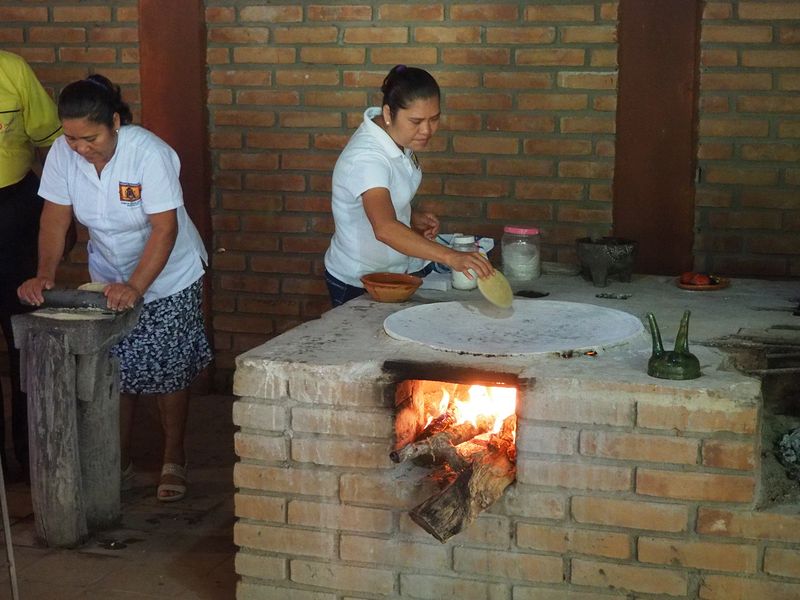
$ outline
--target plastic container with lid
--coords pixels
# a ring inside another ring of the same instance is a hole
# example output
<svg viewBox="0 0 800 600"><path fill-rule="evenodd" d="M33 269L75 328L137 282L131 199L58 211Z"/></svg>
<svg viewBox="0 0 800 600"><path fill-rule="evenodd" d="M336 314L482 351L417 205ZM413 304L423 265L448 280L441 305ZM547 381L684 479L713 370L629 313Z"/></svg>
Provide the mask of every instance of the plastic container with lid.
<svg viewBox="0 0 800 600"><path fill-rule="evenodd" d="M502 251L503 274L512 282L520 282L532 280L541 276L540 233L538 228L529 227L505 226L501 243Z"/></svg>
<svg viewBox="0 0 800 600"><path fill-rule="evenodd" d="M476 252L480 250L474 235L454 234L451 244L453 250L464 252ZM473 278L469 279L465 274L459 271L451 270L453 289L464 290L476 289L477 285L477 276L470 268L469 272L472 274Z"/></svg>

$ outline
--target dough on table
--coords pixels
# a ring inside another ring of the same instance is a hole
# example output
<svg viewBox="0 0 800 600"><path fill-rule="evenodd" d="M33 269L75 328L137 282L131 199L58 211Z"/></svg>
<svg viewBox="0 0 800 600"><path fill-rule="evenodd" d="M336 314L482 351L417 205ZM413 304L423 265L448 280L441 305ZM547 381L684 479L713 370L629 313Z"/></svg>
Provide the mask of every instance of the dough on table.
<svg viewBox="0 0 800 600"><path fill-rule="evenodd" d="M102 292L109 283L101 282L89 282L81 285L76 289L83 291L98 292Z"/></svg>

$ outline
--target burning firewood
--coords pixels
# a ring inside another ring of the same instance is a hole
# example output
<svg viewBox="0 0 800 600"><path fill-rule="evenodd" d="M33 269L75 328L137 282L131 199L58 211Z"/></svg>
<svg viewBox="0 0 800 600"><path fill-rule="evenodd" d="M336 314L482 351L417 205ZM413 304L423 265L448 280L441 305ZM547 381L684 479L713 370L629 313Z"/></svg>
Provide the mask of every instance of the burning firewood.
<svg viewBox="0 0 800 600"><path fill-rule="evenodd" d="M515 478L516 391L512 389L457 385L448 389L431 389L432 382L405 382L398 396L398 415L396 421L397 445L389 457L396 463L412 461L419 466L436 467L430 476L441 487L440 491L412 510L409 515L418 525L443 542L464 529L484 510L500 497L505 489Z"/></svg>
<svg viewBox="0 0 800 600"><path fill-rule="evenodd" d="M443 543L466 527L484 510L497 500L502 494L506 487L514 481L516 472L514 443L512 437L505 437L501 434L492 436L485 450L472 455L472 461L457 477L454 482L410 511L409 515L411 519L436 538ZM514 432L509 423L509 431Z"/></svg>
<svg viewBox="0 0 800 600"><path fill-rule="evenodd" d="M451 465L455 470L460 470L466 467L468 463L464 462L458 455L455 449L456 446L492 429L494 425L494 419L486 417L478 420L478 425L468 422L451 425L442 431L426 436L427 428L416 441L390 453L390 459L394 462L399 463L421 457L429 457L431 463L438 464L444 461ZM431 424L436 423L435 419Z"/></svg>

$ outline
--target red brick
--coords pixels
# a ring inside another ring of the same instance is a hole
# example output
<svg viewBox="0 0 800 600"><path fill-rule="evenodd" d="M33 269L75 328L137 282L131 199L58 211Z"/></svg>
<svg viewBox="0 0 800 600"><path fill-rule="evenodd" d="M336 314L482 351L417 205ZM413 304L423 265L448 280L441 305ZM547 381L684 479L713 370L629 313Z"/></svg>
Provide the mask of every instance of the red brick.
<svg viewBox="0 0 800 600"><path fill-rule="evenodd" d="M299 57L300 61L313 64L337 64L341 65L350 64L363 64L365 61L365 50L361 48L333 48L301 47Z"/></svg>
<svg viewBox="0 0 800 600"><path fill-rule="evenodd" d="M602 25L595 25L593 26L565 26L561 28L561 42L567 44L578 44L591 43L608 44L616 42L616 26Z"/></svg>
<svg viewBox="0 0 800 600"><path fill-rule="evenodd" d="M800 551L797 549L767 547L765 551L763 572L784 577L800 578Z"/></svg>
<svg viewBox="0 0 800 600"><path fill-rule="evenodd" d="M427 600L451 599L466 600L484 600L504 597L496 593L492 594L492 590L497 590L498 585L479 581L453 577L410 574L400 574L400 585L404 592L411 598L417 598Z"/></svg>
<svg viewBox="0 0 800 600"><path fill-rule="evenodd" d="M486 161L486 171L487 175L518 177L552 177L555 173L554 161L548 160L514 159L495 158ZM426 160L426 173L432 170ZM457 172L464 173L470 172L461 167ZM448 172L452 172L451 168Z"/></svg>
<svg viewBox="0 0 800 600"><path fill-rule="evenodd" d="M266 551L308 556L325 557L332 557L334 552L334 534L287 527L262 526L239 521L234 527L234 543L240 546Z"/></svg>
<svg viewBox="0 0 800 600"><path fill-rule="evenodd" d="M705 48L701 50L700 67L736 67L738 64L738 54L736 50L715 48Z"/></svg>
<svg viewBox="0 0 800 600"><path fill-rule="evenodd" d="M89 29L89 41L93 43L135 43L139 41L138 29L134 27L116 27L105 26Z"/></svg>
<svg viewBox="0 0 800 600"><path fill-rule="evenodd" d="M700 135L706 137L766 137L769 133L769 122L765 120L758 120L735 118L737 119L729 118L720 119L712 118L702 118L700 122Z"/></svg>
<svg viewBox="0 0 800 600"><path fill-rule="evenodd" d="M579 559L572 559L571 577L570 582L576 585L583 585L607 588L611 587L615 589L654 594L664 594L672 596L684 596L688 590L687 574L679 571L659 568L653 568Z"/></svg>
<svg viewBox="0 0 800 600"><path fill-rule="evenodd" d="M703 20L714 20L729 19L732 14L732 7L730 2L707 2L703 7L703 14L702 16Z"/></svg>
<svg viewBox="0 0 800 600"><path fill-rule="evenodd" d="M528 6L525 10L525 19L532 21L553 21L557 22L566 21L595 21L595 11L594 6L587 4L570 6L569 5L554 5Z"/></svg>
<svg viewBox="0 0 800 600"><path fill-rule="evenodd" d="M523 457L517 463L517 480L525 484L586 490L615 491L627 491L631 489L632 475L631 468L572 462L527 459Z"/></svg>
<svg viewBox="0 0 800 600"><path fill-rule="evenodd" d="M492 21L514 21L519 18L518 7L511 3L504 4L500 3L494 5L490 4L473 3L471 4L458 4L452 5L450 13L450 18L454 20L469 20L485 22Z"/></svg>
<svg viewBox="0 0 800 600"><path fill-rule="evenodd" d="M576 155L587 155L591 153L592 149L592 142L588 140L568 139L560 139L556 140L546 139L531 139L524 142L524 150L526 154L561 156Z"/></svg>
<svg viewBox="0 0 800 600"><path fill-rule="evenodd" d="M234 495L235 507L235 516L242 518L266 522L284 523L286 520L285 516L286 512L286 501L284 498L268 496L237 493Z"/></svg>
<svg viewBox="0 0 800 600"><path fill-rule="evenodd" d="M494 94L470 92L471 93L461 94L456 93L448 95L445 104L446 110L507 110L511 108L513 104L513 98L511 94L493 93ZM488 129L494 129L490 124Z"/></svg>
<svg viewBox="0 0 800 600"><path fill-rule="evenodd" d="M613 164L609 162L581 161L560 161L557 175L561 178L580 178L603 179L613 179Z"/></svg>
<svg viewBox="0 0 800 600"><path fill-rule="evenodd" d="M555 122L553 117L549 115L528 115L517 113L513 114L489 114L486 119L486 129L490 131L551 133L555 131ZM497 103L487 106L487 110L491 105L495 108L500 108L500 104Z"/></svg>
<svg viewBox="0 0 800 600"><path fill-rule="evenodd" d="M554 556L543 556L513 552L504 552L497 549L478 549L455 547L453 553L453 568L457 572L475 575L498 577L508 580L516 580L552 583L561 583L564 579L562 557Z"/></svg>
<svg viewBox="0 0 800 600"><path fill-rule="evenodd" d="M342 91L312 92L310 91L305 93L305 99L307 104L311 106L344 107L364 106L364 93L351 91Z"/></svg>
<svg viewBox="0 0 800 600"><path fill-rule="evenodd" d="M547 73L498 72L493 72L484 74L483 83L484 87L489 88L502 88L515 90L524 89L528 90L535 89L551 89L553 86L553 79L551 74ZM522 93L517 96L522 98Z"/></svg>
<svg viewBox="0 0 800 600"><path fill-rule="evenodd" d="M589 63L591 67L610 68L615 68L618 66L617 53L616 49L609 50L605 49L590 49L590 58Z"/></svg>
<svg viewBox="0 0 800 600"><path fill-rule="evenodd" d="M291 22L298 22L302 21L302 6L293 6L289 5L281 6L266 6L257 5L253 6L245 6L239 9L239 19L244 22L249 21L262 21L268 23Z"/></svg>
<svg viewBox="0 0 800 600"><path fill-rule="evenodd" d="M236 574L254 578L276 580L286 579L288 576L288 562L285 558L265 556L242 552L237 552L235 559L235 570ZM246 597L248 593L256 593L251 584L246 586L239 586L236 591ZM258 585L258 593L262 593L266 591L264 585ZM250 587L250 591L246 588Z"/></svg>
<svg viewBox="0 0 800 600"><path fill-rule="evenodd" d="M326 44L337 43L338 33L337 27L313 27L291 26L273 29L273 34L274 42L280 44Z"/></svg>
<svg viewBox="0 0 800 600"><path fill-rule="evenodd" d="M714 228L721 229L780 229L781 225L780 214L772 212L758 211L731 211L723 213L713 213L708 215L709 225Z"/></svg>
<svg viewBox="0 0 800 600"><path fill-rule="evenodd" d="M717 25L705 24L702 28L701 39L701 43L733 43L737 44L744 43L770 43L772 40L772 27L761 25L735 25L731 24Z"/></svg>
<svg viewBox="0 0 800 600"><path fill-rule="evenodd" d="M772 90L772 75L765 73L703 73L701 76L701 88L705 90L712 91L749 90Z"/></svg>
<svg viewBox="0 0 800 600"><path fill-rule="evenodd" d="M700 600L753 600L757 599L772 600L796 600L800 595L800 584L751 578L740 578L730 576L703 574L699 595Z"/></svg>
<svg viewBox="0 0 800 600"><path fill-rule="evenodd" d="M106 22L111 21L111 8L100 6L87 6L83 7L73 6L57 6L53 7L53 22Z"/></svg>
<svg viewBox="0 0 800 600"><path fill-rule="evenodd" d="M663 405L640 402L637 408L637 426L642 428L663 429L673 429L677 431L696 431L700 432L725 431L736 433L751 434L756 430L757 412L755 408L708 410L694 410L683 406Z"/></svg>
<svg viewBox="0 0 800 600"><path fill-rule="evenodd" d="M346 44L400 44L409 42L409 30L405 27L377 27L373 26L369 27L349 27L345 29L343 39Z"/></svg>
<svg viewBox="0 0 800 600"><path fill-rule="evenodd" d="M639 468L636 474L636 493L644 495L679 499L726 502L747 502L752 501L754 494L755 482L753 477L748 477L695 472L697 473L645 469Z"/></svg>
<svg viewBox="0 0 800 600"><path fill-rule="evenodd" d="M462 135L454 136L453 143L453 149L458 153L508 154L518 154L519 143L516 138L502 137L473 137Z"/></svg>
<svg viewBox="0 0 800 600"><path fill-rule="evenodd" d="M373 9L371 6L361 5L329 6L314 5L306 7L308 20L313 21L331 21L335 22L346 21L367 21L372 19L372 13Z"/></svg>
<svg viewBox="0 0 800 600"><path fill-rule="evenodd" d="M371 48L370 53L373 64L381 64L393 66L397 64L434 65L438 63L438 54L436 48L401 46L403 47L383 47Z"/></svg>
<svg viewBox="0 0 800 600"><path fill-rule="evenodd" d="M347 531L357 531L377 533L390 533L392 526L392 513L387 510L360 507L330 503L320 503L301 500L293 500L289 503L287 520L288 524L324 529Z"/></svg>
<svg viewBox="0 0 800 600"><path fill-rule="evenodd" d="M288 493L322 497L334 497L338 492L338 478L333 472L310 469L287 469L280 467L269 467L252 464L237 463L234 468L234 485L240 488L268 491L278 493Z"/></svg>
<svg viewBox="0 0 800 600"><path fill-rule="evenodd" d="M296 91L290 91L286 90L280 91L266 91L244 90L237 92L236 96L238 105L254 104L257 105L299 105L299 93Z"/></svg>
<svg viewBox="0 0 800 600"><path fill-rule="evenodd" d="M796 163L800 158L800 148L795 144L742 144L740 150L742 158L746 160L763 161L779 161Z"/></svg>
<svg viewBox="0 0 800 600"><path fill-rule="evenodd" d="M518 523L516 534L517 545L521 548L531 549L562 554L585 554L610 558L628 559L631 555L631 542L629 536L625 534L606 531L560 527L527 523Z"/></svg>
<svg viewBox="0 0 800 600"><path fill-rule="evenodd" d="M205 11L205 19L207 24L218 23L227 23L234 22L236 18L235 8L231 7L207 7Z"/></svg>
<svg viewBox="0 0 800 600"><path fill-rule="evenodd" d="M572 516L577 522L586 523L631 529L641 529L676 533L686 531L689 517L688 508L684 505L648 502L643 500L631 500L582 496L574 496L572 500Z"/></svg>
<svg viewBox="0 0 800 600"><path fill-rule="evenodd" d="M86 29L82 27L33 27L29 29L29 41L37 43L55 43L59 44L66 43L81 43L86 41L87 37Z"/></svg>
<svg viewBox="0 0 800 600"><path fill-rule="evenodd" d="M755 113L776 112L800 112L800 97L795 97L784 95L775 96L740 96L737 101L737 107L740 112L751 112Z"/></svg>
<svg viewBox="0 0 800 600"><path fill-rule="evenodd" d="M556 40L556 31L554 27L504 27L486 26L486 42L492 44L517 44L521 45L536 44L549 44Z"/></svg>
<svg viewBox="0 0 800 600"><path fill-rule="evenodd" d="M510 50L498 48L444 48L442 51L442 60L445 64L462 65L508 65L511 61Z"/></svg>
<svg viewBox="0 0 800 600"><path fill-rule="evenodd" d="M0 8L0 22L6 23L13 22L46 22L48 19L48 10L46 6L38 7L14 7L4 6Z"/></svg>
<svg viewBox="0 0 800 600"><path fill-rule="evenodd" d="M743 545L736 543L717 543L702 541L688 541L670 538L639 537L637 556L640 562L686 567L696 569L753 573L757 570L758 560L758 549L756 545Z"/></svg>
<svg viewBox="0 0 800 600"><path fill-rule="evenodd" d="M270 29L263 27L214 27L209 29L208 34L209 41L213 43L226 44L263 44L269 41L270 37Z"/></svg>
<svg viewBox="0 0 800 600"><path fill-rule="evenodd" d="M420 543L391 539L381 539L350 535L342 535L340 539L339 552L342 560L376 564L387 567L408 567L417 568L422 565L427 569L446 570L450 565L450 553L448 548L428 543ZM340 529L339 525L333 524L333 528Z"/></svg>
<svg viewBox="0 0 800 600"><path fill-rule="evenodd" d="M464 197L465 196L488 198L506 197L509 192L509 183L506 181L488 181L484 179L473 180L465 178L457 180L445 182L444 193L447 195Z"/></svg>
<svg viewBox="0 0 800 600"><path fill-rule="evenodd" d="M213 319L213 325L216 330L234 332L248 333L253 332L262 332L267 333L272 331L272 320L268 318L264 318L251 315L217 314Z"/></svg>
<svg viewBox="0 0 800 600"><path fill-rule="evenodd" d="M432 3L423 5L405 4L381 4L379 7L379 21L393 20L397 20L405 22L414 21L444 21L444 9L442 4Z"/></svg>
<svg viewBox="0 0 800 600"><path fill-rule="evenodd" d="M517 100L518 108L524 110L552 110L556 111L567 110L582 110L588 108L588 96L584 94L570 93L572 94L517 94Z"/></svg>
<svg viewBox="0 0 800 600"><path fill-rule="evenodd" d="M557 210L557 219L561 222L598 223L612 223L612 214L610 208L598 209L584 209L572 207L559 206Z"/></svg>
<svg viewBox="0 0 800 600"><path fill-rule="evenodd" d="M548 221L552 219L553 212L552 207L526 204L518 204L493 202L486 208L487 216L491 220L510 221L530 221L535 222Z"/></svg>
<svg viewBox="0 0 800 600"><path fill-rule="evenodd" d="M583 430L581 434L580 443L580 450L583 455L625 460L643 461L682 464L696 464L698 455L698 441L685 438L597 431Z"/></svg>
<svg viewBox="0 0 800 600"><path fill-rule="evenodd" d="M235 46L233 49L233 59L234 63L255 64L271 63L280 64L292 63L296 62L297 51L293 48L246 47L239 47Z"/></svg>
<svg viewBox="0 0 800 600"><path fill-rule="evenodd" d="M519 65L532 66L557 66L561 67L572 66L582 66L585 62L585 50L578 48L554 48L552 49L519 49L515 50L516 63Z"/></svg>
<svg viewBox="0 0 800 600"><path fill-rule="evenodd" d="M301 584L312 585L316 587L352 590L356 592L375 593L381 595L387 595L392 592L394 585L394 575L391 570L361 567L347 566L330 563L318 563L302 560L294 560L290 562L291 580Z"/></svg>
<svg viewBox="0 0 800 600"><path fill-rule="evenodd" d="M615 133L615 121L613 117L603 118L605 117L565 117L560 119L560 129L562 133L585 133L592 134Z"/></svg>
<svg viewBox="0 0 800 600"><path fill-rule="evenodd" d="M739 442L716 440L704 440L702 447L702 461L705 466L742 470L753 470L755 467L755 449L752 443L746 442Z"/></svg>
<svg viewBox="0 0 800 600"><path fill-rule="evenodd" d="M562 88L573 89L615 90L617 85L617 74L613 72L586 73L584 72L560 72L557 79L558 86Z"/></svg>
<svg viewBox="0 0 800 600"><path fill-rule="evenodd" d="M742 50L742 66L746 67L765 68L795 68L800 66L800 50Z"/></svg>
<svg viewBox="0 0 800 600"><path fill-rule="evenodd" d="M238 432L234 434L234 448L237 456L242 458L270 462L279 462L288 460L288 442L282 437L267 437L262 434L255 435L245 434Z"/></svg>
<svg viewBox="0 0 800 600"><path fill-rule="evenodd" d="M273 294L278 293L279 289L279 285L277 279L268 279L262 276L257 277L245 275L224 275L220 280L220 285L223 290L228 290L234 292L247 292Z"/></svg>

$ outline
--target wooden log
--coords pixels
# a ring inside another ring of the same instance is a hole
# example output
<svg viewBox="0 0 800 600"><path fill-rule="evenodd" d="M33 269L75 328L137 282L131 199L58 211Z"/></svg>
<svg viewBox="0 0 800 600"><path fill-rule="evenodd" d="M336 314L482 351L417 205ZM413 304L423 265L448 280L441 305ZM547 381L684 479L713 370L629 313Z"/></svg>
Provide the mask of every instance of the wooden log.
<svg viewBox="0 0 800 600"><path fill-rule="evenodd" d="M89 531L96 531L108 528L118 523L121 517L121 501L119 415L119 394L118 359L108 356L108 350L102 349L96 353L77 356L78 434L84 504Z"/></svg>
<svg viewBox="0 0 800 600"><path fill-rule="evenodd" d="M514 454L513 443L493 435L494 440L487 447L487 451L481 454L471 465L461 472L452 484L432 496L410 511L409 515L414 522L443 543L466 527L484 510L499 498L507 486L515 480L516 467L512 458Z"/></svg>
<svg viewBox="0 0 800 600"><path fill-rule="evenodd" d="M30 453L31 495L37 535L49 546L74 547L84 542L88 535L82 491L76 404L76 358L69 353L65 332L30 329L22 347L24 356L28 398L28 424Z"/></svg>
<svg viewBox="0 0 800 600"><path fill-rule="evenodd" d="M490 431L493 425L493 421L488 419L479 421L477 426L469 422L460 423L424 439L416 441L399 450L394 451L390 453L390 458L393 462L398 463L421 457L428 457L432 462L437 463L437 455L450 454L448 448L452 448L481 434Z"/></svg>

